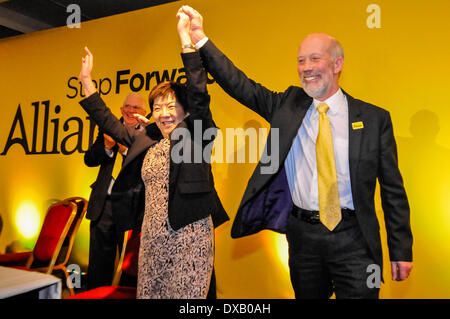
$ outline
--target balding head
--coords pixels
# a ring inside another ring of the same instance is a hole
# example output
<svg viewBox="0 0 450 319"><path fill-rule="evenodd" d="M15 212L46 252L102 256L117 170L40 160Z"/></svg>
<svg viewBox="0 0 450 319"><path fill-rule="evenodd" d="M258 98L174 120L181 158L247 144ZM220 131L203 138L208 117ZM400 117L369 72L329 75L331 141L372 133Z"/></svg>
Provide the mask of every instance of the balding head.
<svg viewBox="0 0 450 319"><path fill-rule="evenodd" d="M145 99L138 93L133 92L128 94L123 103L123 105L121 108L122 115L124 120L124 124L128 126L136 126L139 122L134 118L134 114L139 114L144 116L146 114L145 105Z"/></svg>
<svg viewBox="0 0 450 319"><path fill-rule="evenodd" d="M305 38L300 45L301 48L302 44L306 44L312 42L319 42L326 47L326 49L330 55L333 59L340 57L344 60L344 51L340 43L333 37L327 34L323 33L313 33L315 34L310 34L306 37Z"/></svg>

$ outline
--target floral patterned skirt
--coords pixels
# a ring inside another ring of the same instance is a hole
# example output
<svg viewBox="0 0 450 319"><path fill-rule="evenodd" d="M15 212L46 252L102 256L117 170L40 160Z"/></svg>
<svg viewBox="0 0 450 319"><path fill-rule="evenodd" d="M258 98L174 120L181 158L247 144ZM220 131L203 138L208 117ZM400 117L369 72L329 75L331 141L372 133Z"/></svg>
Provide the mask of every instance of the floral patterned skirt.
<svg viewBox="0 0 450 319"><path fill-rule="evenodd" d="M141 240L139 253L137 299L191 299L206 298L208 291L213 267L214 255L214 229L210 216L188 225L176 231L171 228L168 219L168 205L169 159L169 151L170 145L169 140L163 139L148 150L142 166L142 176L145 186L146 192L145 213L141 230Z"/></svg>

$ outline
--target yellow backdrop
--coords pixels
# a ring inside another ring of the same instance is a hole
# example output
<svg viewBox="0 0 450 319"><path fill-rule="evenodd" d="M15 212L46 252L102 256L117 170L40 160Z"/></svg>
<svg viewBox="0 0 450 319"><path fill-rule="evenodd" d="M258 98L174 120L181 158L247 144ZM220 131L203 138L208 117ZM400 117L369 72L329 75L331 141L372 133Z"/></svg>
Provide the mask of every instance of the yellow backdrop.
<svg viewBox="0 0 450 319"><path fill-rule="evenodd" d="M383 107L391 112L399 150L399 160L411 206L411 220L414 239L414 268L409 279L403 283L391 282L386 243L384 247L386 281L381 290L381 298L450 298L450 205L447 196L450 192L450 109L445 101L450 82L448 75L450 68L450 43L448 39L450 2L446 0L423 1L389 0L366 1L362 0L332 1L280 1L246 0L210 1L193 0L189 2L178 2L83 23L80 29L59 28L0 40L0 82L2 113L0 141L0 213L5 224L0 239L0 253L13 242L18 246L32 247L48 204L52 199L73 196L89 197L90 185L95 179L98 169L83 166L83 153L89 146L90 122L78 103L81 98L77 78L84 46L88 45L95 57L94 78L101 87L106 102L118 115L120 105L130 89L137 89L146 97L149 89L162 79L183 76L175 14L180 4L189 4L203 13L206 33L247 75L275 91L283 91L290 85L299 83L296 67L296 56L299 43L308 33L325 32L338 38L344 47L346 58L340 85L353 96ZM230 239L231 221L216 230L216 272L219 298L293 298L287 265L287 246L284 236L267 231L237 240ZM222 128L268 127L264 120L229 97L215 83L208 87L212 97L212 111L217 124ZM217 189L232 220L255 164L222 164L213 166ZM71 259L83 266L87 264L89 224L86 219L82 224ZM384 226L380 201L378 196L376 202L380 223ZM234 150L247 146L238 144Z"/></svg>

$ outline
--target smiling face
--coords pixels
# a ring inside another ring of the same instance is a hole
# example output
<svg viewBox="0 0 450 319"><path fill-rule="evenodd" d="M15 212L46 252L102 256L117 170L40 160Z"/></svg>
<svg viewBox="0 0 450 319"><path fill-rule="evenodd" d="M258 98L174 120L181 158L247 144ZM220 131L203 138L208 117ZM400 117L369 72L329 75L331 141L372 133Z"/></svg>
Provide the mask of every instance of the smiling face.
<svg viewBox="0 0 450 319"><path fill-rule="evenodd" d="M138 114L145 116L146 113L145 108L145 100L140 95L136 94L129 94L126 98L122 107L121 108L121 112L124 120L124 124L131 127L137 126L138 122L133 115Z"/></svg>
<svg viewBox="0 0 450 319"><path fill-rule="evenodd" d="M153 106L153 117L156 124L165 138L168 138L170 134L173 130L185 117L185 113L183 108L179 102L175 98L174 94L170 94L163 96L158 96L154 99Z"/></svg>
<svg viewBox="0 0 450 319"><path fill-rule="evenodd" d="M300 45L298 55L298 71L303 88L308 95L319 100L324 101L335 93L339 88L338 82L339 74L342 69L343 63L343 56L336 56L334 48L338 42L334 39L326 34L313 34L306 37Z"/></svg>

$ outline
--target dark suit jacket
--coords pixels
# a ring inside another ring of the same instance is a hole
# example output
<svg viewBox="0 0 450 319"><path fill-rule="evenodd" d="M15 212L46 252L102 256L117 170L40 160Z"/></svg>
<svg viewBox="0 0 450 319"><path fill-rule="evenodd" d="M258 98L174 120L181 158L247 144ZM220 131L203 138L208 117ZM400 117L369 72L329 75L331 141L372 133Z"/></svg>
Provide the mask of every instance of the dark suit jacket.
<svg viewBox="0 0 450 319"><path fill-rule="evenodd" d="M279 132L279 167L271 174L260 174L263 163L259 162L249 181L234 221L231 234L234 238L253 234L264 229L270 229L281 233L285 233L288 218L293 206L284 167L284 162L312 100L300 87L291 86L285 92L279 93L273 92L250 79L241 71L209 40L200 50L204 66L222 88L231 96L266 119L272 125L266 146L267 150L272 150L271 139L272 130L276 128ZM354 98L344 92L348 100L349 114L349 147L350 175L353 199L359 225L373 256L379 265L382 266L382 256L378 222L374 205L374 194L377 177L379 181L387 232L390 257L392 261L412 261L412 236L410 228L409 206L402 179L398 168L396 147L390 115L387 111ZM360 129L352 129L353 122L363 122L364 127Z"/></svg>
<svg viewBox="0 0 450 319"><path fill-rule="evenodd" d="M114 164L117 156L117 145L113 147L114 155L111 159L105 152L105 148L103 132L100 129L96 140L86 152L84 156L84 162L89 167L93 167L100 166L96 181L91 186L92 190L90 196L86 216L89 219L94 222L101 216L106 198L108 189L110 185L111 181Z"/></svg>
<svg viewBox="0 0 450 319"><path fill-rule="evenodd" d="M155 124L151 124L143 131L137 131L122 125L106 106L99 95L96 93L80 102L82 106L103 131L125 146L129 148L120 173L113 187L111 196L113 213L114 218L119 230L126 230L140 226L144 215L145 189L141 176L141 171L143 160L149 148L162 138L161 133ZM174 231L178 229L212 214L213 223L216 227L226 221L228 217L216 193L210 164L203 160L199 163L175 163L171 157L169 179L169 222ZM206 73L202 65L198 53L182 54L188 81L188 87L187 94L188 104L187 111L191 114L177 126L185 128L191 133L185 142L191 145L190 150L194 151L197 147L194 140L194 121L199 121L203 131L215 127L209 107L209 96L206 90ZM177 143L184 142L171 139L171 150ZM203 141L204 145L209 144L211 141Z"/></svg>

